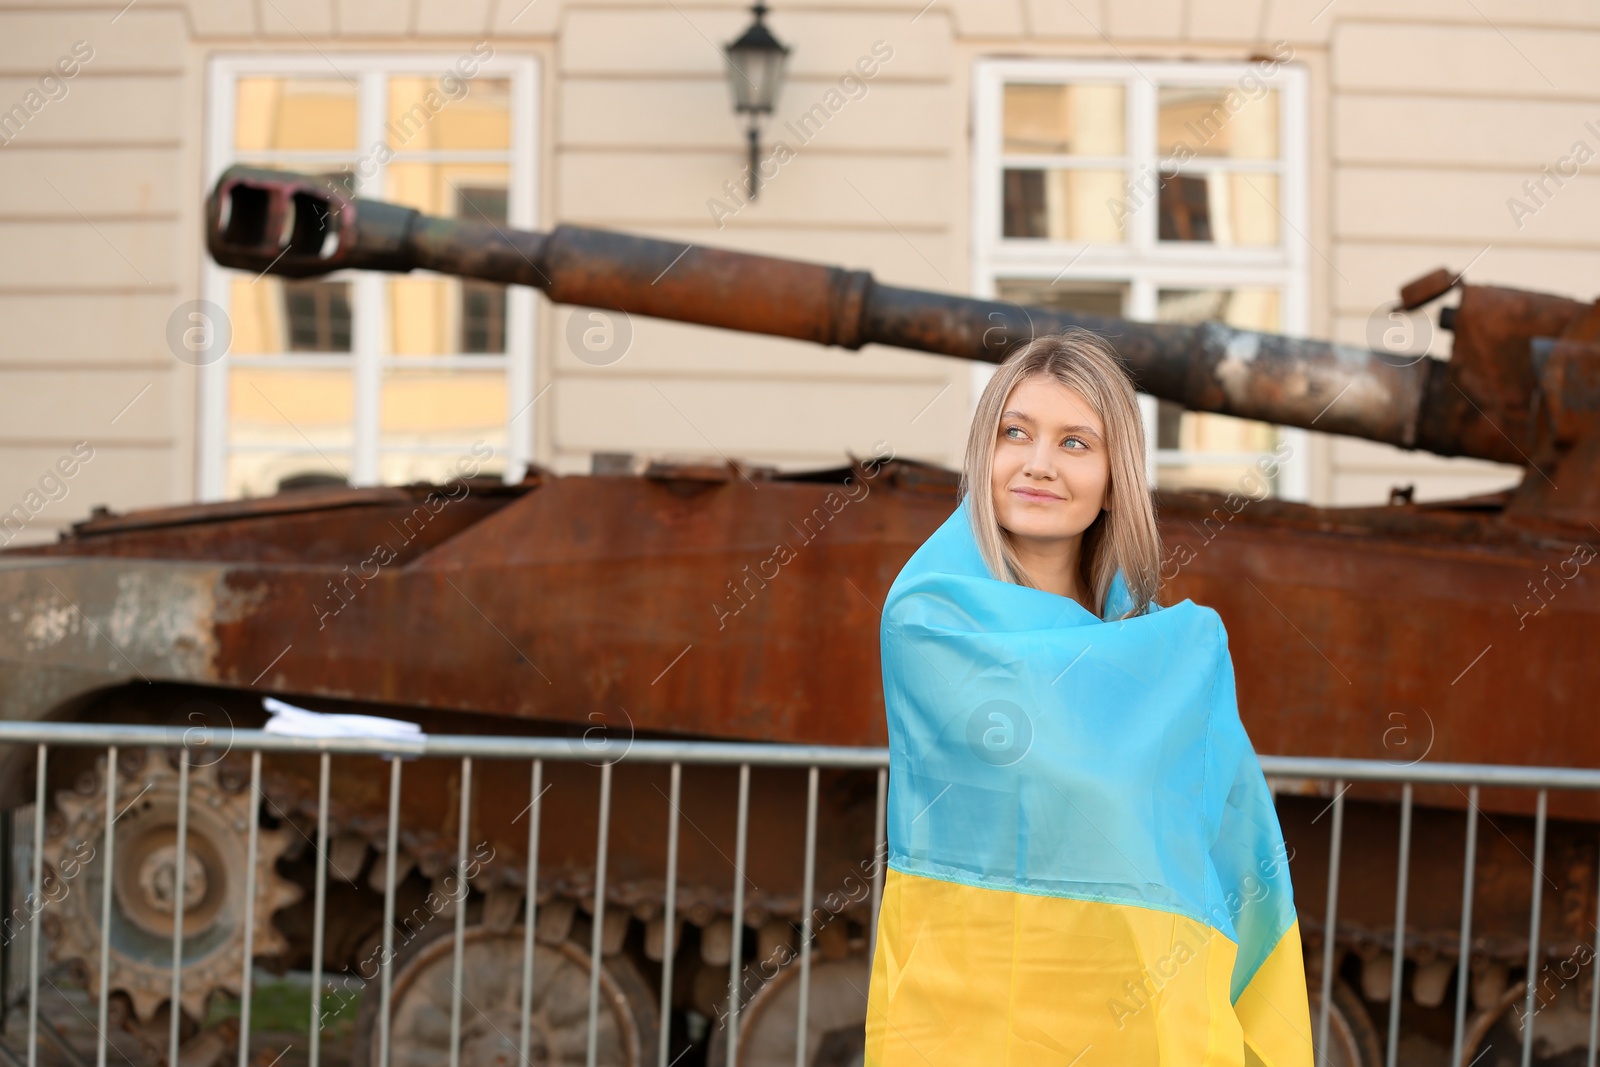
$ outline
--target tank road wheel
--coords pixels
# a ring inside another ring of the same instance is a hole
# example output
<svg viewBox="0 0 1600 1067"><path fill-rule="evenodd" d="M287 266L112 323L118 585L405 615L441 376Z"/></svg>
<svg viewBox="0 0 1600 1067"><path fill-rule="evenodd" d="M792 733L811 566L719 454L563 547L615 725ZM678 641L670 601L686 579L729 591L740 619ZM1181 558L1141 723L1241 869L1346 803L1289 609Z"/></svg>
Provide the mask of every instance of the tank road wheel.
<svg viewBox="0 0 1600 1067"><path fill-rule="evenodd" d="M519 1067L520 1015L524 937L520 926L501 932L473 925L464 934L460 1043L461 1067ZM392 982L390 1067L444 1067L450 1063L450 1028L454 942L452 921L440 918L438 935L397 951ZM528 1067L581 1067L586 1061L590 968L589 953L569 941L551 945L536 943ZM656 1000L630 961L619 954L605 959L601 971L596 1063L609 1067L641 1067L654 1061L657 1046ZM352 1064L356 1067L380 1067L378 1031L380 984L373 978L362 999Z"/></svg>
<svg viewBox="0 0 1600 1067"><path fill-rule="evenodd" d="M814 955L811 964L807 1043L807 1067L859 1067L863 1062L870 966L865 955L830 961ZM792 1067L795 1063L801 968L797 960L789 964L751 996L740 1012L737 1063L742 1067ZM715 1029L706 1063L718 1067L726 1061L726 1027Z"/></svg>
<svg viewBox="0 0 1600 1067"><path fill-rule="evenodd" d="M165 749L121 753L114 805L119 812L115 833L109 972L100 976L101 905L106 866L99 858L104 842L106 785L104 756L74 789L57 792L58 815L44 844L43 859L58 888L45 915L52 959L82 966L91 992L105 979L113 992L126 992L139 1019L146 1022L170 996L172 939L175 913L178 771ZM243 963L243 933L247 902L245 878L250 800L246 790L220 780L218 764L191 766L184 883L184 958L181 1007L192 1019L205 1019L210 994L220 989L238 994ZM299 888L276 874L275 863L288 844L286 831L259 831L254 909L254 955L274 955L287 950L286 940L273 928L272 913L300 898Z"/></svg>
<svg viewBox="0 0 1600 1067"><path fill-rule="evenodd" d="M1332 1067L1378 1067L1384 1060L1378 1033L1361 999L1350 986L1341 980L1336 980L1329 1015L1329 1049L1324 1062L1319 1049L1317 1062ZM1320 989L1312 988L1309 995L1310 1017L1314 1043L1318 1034L1322 995Z"/></svg>

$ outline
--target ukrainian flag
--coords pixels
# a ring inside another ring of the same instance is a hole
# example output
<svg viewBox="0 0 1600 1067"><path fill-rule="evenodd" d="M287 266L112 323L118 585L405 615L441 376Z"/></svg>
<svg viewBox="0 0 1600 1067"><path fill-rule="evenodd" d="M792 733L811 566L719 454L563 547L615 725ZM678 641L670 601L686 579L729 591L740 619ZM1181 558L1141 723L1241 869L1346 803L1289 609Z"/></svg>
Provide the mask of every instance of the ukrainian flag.
<svg viewBox="0 0 1600 1067"><path fill-rule="evenodd" d="M1225 631L1216 612L1187 601L1118 621L1132 605L1119 575L1102 620L1068 598L992 579L981 560L964 503L911 558L889 591L881 633L891 768L888 820L889 857L869 994L866 1067L1127 1067L1131 1065L1303 1067L1313 1062L1307 991L1286 852L1269 790L1239 717Z"/></svg>

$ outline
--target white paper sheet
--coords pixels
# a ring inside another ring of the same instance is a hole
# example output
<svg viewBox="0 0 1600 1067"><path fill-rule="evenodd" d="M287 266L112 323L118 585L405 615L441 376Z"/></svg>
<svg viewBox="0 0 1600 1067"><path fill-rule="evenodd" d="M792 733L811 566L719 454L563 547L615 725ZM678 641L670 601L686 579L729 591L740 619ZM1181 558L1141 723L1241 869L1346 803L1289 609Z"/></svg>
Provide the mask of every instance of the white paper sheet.
<svg viewBox="0 0 1600 1067"><path fill-rule="evenodd" d="M265 732L292 736L321 738L354 737L376 738L417 742L426 739L419 724L381 717L353 714L321 713L298 707L269 696L263 698L263 707L273 715L264 726Z"/></svg>

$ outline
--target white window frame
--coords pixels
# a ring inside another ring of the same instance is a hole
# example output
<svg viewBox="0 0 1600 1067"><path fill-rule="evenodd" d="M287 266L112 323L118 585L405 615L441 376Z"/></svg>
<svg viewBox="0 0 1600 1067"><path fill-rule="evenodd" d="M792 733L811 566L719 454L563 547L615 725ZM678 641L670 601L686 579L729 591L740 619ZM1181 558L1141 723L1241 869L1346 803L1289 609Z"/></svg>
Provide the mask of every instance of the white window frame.
<svg viewBox="0 0 1600 1067"><path fill-rule="evenodd" d="M532 406L535 366L536 302L526 286L508 287L505 355L386 356L389 289L380 275L370 271L338 271L322 277L351 283L352 331L350 363L354 401L350 481L355 486L379 485L381 387L384 371L395 367L505 369L507 392L507 450L504 479L520 482L534 456L535 422ZM387 77L443 74L467 51L464 47L425 53L247 54L213 56L209 62L205 188L210 191L223 171L241 157L233 151L237 81L242 77L347 77L357 81L359 105L356 157L364 160L385 137ZM509 78L511 146L482 154L509 161L508 226L536 230L538 197L539 69L535 56L494 56L478 62L475 78ZM236 360L230 352L200 368L197 496L204 501L225 499L229 451L227 419L229 370L234 365L329 367L327 357L286 355ZM248 160L303 163L307 168L350 160L350 152L276 151L248 153ZM201 282L202 296L228 311L232 272L204 258ZM472 161L472 152L406 150L402 162ZM387 167L377 158L371 177L358 176L357 196L381 198ZM310 445L300 449L273 449L316 454ZM444 277L432 272L416 271L414 277Z"/></svg>
<svg viewBox="0 0 1600 1067"><path fill-rule="evenodd" d="M1159 289L1271 287L1280 292L1281 331L1303 337L1308 325L1307 154L1307 79L1305 70L1284 62L1265 75L1256 63L1167 61L1008 59L977 61L974 68L973 235L973 294L994 299L1001 277L1114 282L1128 285L1128 318L1153 321ZM1127 238L1122 244L1002 237L1003 87L1008 82L1055 84L1078 82L1117 83L1124 87L1126 105L1125 156L1114 161L1080 157L1028 157L1029 166L1127 167L1131 181L1151 192L1127 217ZM1279 159L1275 161L1223 161L1226 168L1277 174L1282 240L1278 247L1219 246L1208 243L1159 241L1155 182L1160 166L1154 126L1158 112L1157 85L1236 85L1249 72L1279 93ZM1301 428L1279 427L1293 451L1278 475L1279 498L1303 501L1309 499L1309 433ZM1156 447L1156 399L1141 393L1151 483L1159 466L1193 463L1196 453ZM973 365L972 397L976 398L994 369L987 364ZM1211 453L1222 461L1245 458Z"/></svg>

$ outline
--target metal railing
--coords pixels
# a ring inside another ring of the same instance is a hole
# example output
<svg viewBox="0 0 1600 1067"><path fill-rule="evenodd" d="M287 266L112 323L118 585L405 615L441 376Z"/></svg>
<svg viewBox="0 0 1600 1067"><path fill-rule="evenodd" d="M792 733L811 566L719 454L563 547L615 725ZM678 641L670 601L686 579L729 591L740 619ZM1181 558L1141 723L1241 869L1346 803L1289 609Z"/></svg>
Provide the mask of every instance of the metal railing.
<svg viewBox="0 0 1600 1067"><path fill-rule="evenodd" d="M726 1067L737 1064L751 768L786 768L807 771L803 900L798 965L797 1067L806 1066L820 770L831 769L877 772L869 945L875 942L878 907L882 894L888 749L684 741L627 741L516 736L430 735L421 740L292 737L260 731L127 725L0 722L0 746L32 745L36 747L28 926L27 1067L39 1063L42 893L50 748L65 746L103 748L106 758L104 869L100 907L97 1067L106 1067L112 898L119 749L226 749L249 754L250 793L245 898L256 900L263 753L316 754L318 761L308 1067L319 1066L328 865L330 768L333 755L383 757L390 763L376 1063L389 1064L402 763L420 757L460 759L460 815L456 872L467 870L474 760L527 760L531 766L518 1052L529 1063L544 764L581 761L598 767L600 785L589 961L586 1063L596 1067L613 764L620 760L670 767L666 856L658 1066L668 1067L676 923L682 771L685 766L737 767L738 783L727 1014ZM1394 915L1395 949L1384 1062L1397 1067L1414 786L1468 786L1452 1064L1462 1064L1473 910L1479 789L1487 786L1537 790L1522 1056L1524 1067L1532 1060L1549 790L1600 790L1600 770L1427 763L1400 766L1382 761L1267 756L1259 761L1269 778L1321 782L1333 795L1319 989L1333 989L1346 792L1353 782L1401 785L1398 873ZM179 1063L188 809L191 760L178 760L178 826L174 869L171 1001L167 1063ZM454 910L450 1067L460 1066L466 883L463 876L463 899ZM245 907L237 1067L250 1067L254 908ZM1327 1056L1332 995L1324 995L1313 1023L1321 1067ZM1600 1044L1600 980L1591 989L1588 1064L1594 1067ZM55 1032L50 1034L70 1064L88 1066Z"/></svg>

